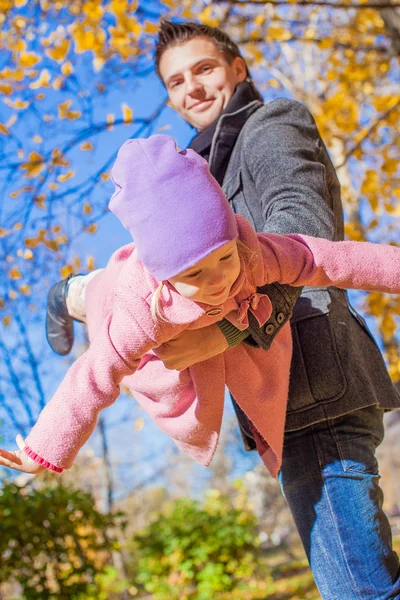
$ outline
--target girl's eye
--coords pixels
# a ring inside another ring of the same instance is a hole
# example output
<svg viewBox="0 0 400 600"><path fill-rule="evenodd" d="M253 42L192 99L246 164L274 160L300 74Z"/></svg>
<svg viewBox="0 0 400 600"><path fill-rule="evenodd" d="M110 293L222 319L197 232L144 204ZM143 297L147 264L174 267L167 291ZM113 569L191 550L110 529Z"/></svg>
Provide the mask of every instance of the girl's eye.
<svg viewBox="0 0 400 600"><path fill-rule="evenodd" d="M203 72L210 71L212 67L209 65L205 65L201 67L201 71Z"/></svg>
<svg viewBox="0 0 400 600"><path fill-rule="evenodd" d="M229 260L232 256L233 254L231 253L221 258L220 261L225 261Z"/></svg>
<svg viewBox="0 0 400 600"><path fill-rule="evenodd" d="M192 279L193 278L197 277L201 272L201 270L197 270L199 271L196 271L187 275L186 278Z"/></svg>

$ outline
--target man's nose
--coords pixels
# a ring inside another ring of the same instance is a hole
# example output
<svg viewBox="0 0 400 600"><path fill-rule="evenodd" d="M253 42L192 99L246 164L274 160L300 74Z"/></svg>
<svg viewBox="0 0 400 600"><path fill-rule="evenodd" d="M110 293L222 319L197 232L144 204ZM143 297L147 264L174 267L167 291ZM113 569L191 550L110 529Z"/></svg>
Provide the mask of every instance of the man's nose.
<svg viewBox="0 0 400 600"><path fill-rule="evenodd" d="M200 93L202 91L202 87L201 83L197 80L197 78L189 76L186 81L186 89L187 93L191 95Z"/></svg>

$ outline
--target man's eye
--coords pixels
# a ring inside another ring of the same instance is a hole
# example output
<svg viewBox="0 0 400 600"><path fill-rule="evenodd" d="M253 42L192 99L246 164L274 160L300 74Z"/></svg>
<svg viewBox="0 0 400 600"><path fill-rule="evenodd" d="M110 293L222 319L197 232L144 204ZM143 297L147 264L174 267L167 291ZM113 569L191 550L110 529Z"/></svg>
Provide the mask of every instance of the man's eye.
<svg viewBox="0 0 400 600"><path fill-rule="evenodd" d="M209 65L204 65L201 69L204 73L204 71L208 71L211 70L212 67Z"/></svg>
<svg viewBox="0 0 400 600"><path fill-rule="evenodd" d="M221 258L220 261L226 261L230 259L233 255L232 253L229 254Z"/></svg>
<svg viewBox="0 0 400 600"><path fill-rule="evenodd" d="M174 81L176 82L172 82L170 85L170 88L175 88L182 83L179 81Z"/></svg>

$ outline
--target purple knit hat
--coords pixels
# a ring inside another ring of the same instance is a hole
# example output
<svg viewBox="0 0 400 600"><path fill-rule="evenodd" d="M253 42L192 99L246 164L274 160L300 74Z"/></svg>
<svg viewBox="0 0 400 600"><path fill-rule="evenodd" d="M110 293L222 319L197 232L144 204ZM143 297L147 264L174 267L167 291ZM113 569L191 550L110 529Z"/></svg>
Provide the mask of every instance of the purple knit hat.
<svg viewBox="0 0 400 600"><path fill-rule="evenodd" d="M130 232L135 242L140 260L157 280L164 281L189 268L215 250L236 238L238 234L235 216L220 186L209 172L207 162L191 149L178 152L175 141L171 137L163 135L154 135L147 139L130 139L121 146L110 176L115 184L115 190L108 207Z"/></svg>

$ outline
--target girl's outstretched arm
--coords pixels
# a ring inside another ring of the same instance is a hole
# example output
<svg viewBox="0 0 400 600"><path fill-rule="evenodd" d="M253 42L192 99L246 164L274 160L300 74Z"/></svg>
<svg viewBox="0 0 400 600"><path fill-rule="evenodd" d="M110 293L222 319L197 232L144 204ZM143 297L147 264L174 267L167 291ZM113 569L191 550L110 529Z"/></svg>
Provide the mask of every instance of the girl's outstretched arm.
<svg viewBox="0 0 400 600"><path fill-rule="evenodd" d="M276 281L297 286L303 286L322 287L333 286L346 289L357 289L371 291L377 291L400 294L400 247L364 242L341 241L333 242L324 239L296 234L283 235L265 234L258 234L264 263L264 273L267 284Z"/></svg>
<svg viewBox="0 0 400 600"><path fill-rule="evenodd" d="M96 425L99 412L116 400L120 392L119 384L123 378L135 372L143 355L155 345L135 320L130 311L122 305L116 307L114 312L106 318L101 329L86 352L73 364L50 402L45 406L22 448L20 436L18 443L20 450L15 452L0 451L0 464L30 473L36 473L45 468L58 472L71 466L79 450L91 435Z"/></svg>

